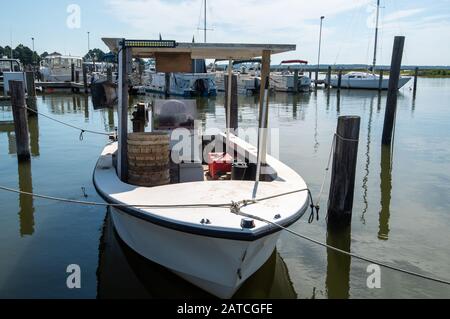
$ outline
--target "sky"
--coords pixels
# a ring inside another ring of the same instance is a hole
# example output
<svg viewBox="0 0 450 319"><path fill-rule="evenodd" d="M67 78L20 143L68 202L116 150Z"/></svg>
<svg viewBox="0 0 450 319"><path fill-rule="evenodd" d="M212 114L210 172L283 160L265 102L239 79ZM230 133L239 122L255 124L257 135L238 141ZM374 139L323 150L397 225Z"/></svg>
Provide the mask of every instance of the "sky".
<svg viewBox="0 0 450 319"><path fill-rule="evenodd" d="M32 47L31 37L35 37L35 50L41 53L45 51L82 56L88 51L88 32L90 32L90 48L99 48L107 52L101 37L117 37L133 39L158 39L160 32L164 39L191 42L193 35L198 43L203 41L203 10L204 0L41 0L36 2L28 0L17 0L1 2L0 46L23 44ZM283 59L306 59L312 64L317 64L318 56L320 17L325 16L323 21L321 63L328 64L351 64L355 63L370 64L373 58L373 50L376 0L207 0L207 7L207 42L213 42L297 44L297 51L273 56L272 63L278 63ZM381 0L380 21L380 42L377 55L379 64L389 65L394 36L403 34L406 38L403 65L450 65L450 0Z"/></svg>

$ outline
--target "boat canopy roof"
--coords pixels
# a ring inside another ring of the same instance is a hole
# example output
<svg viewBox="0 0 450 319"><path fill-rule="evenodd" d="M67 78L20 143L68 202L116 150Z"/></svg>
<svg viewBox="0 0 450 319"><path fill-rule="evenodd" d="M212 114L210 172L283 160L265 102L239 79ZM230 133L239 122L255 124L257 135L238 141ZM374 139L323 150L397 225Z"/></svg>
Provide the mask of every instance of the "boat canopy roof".
<svg viewBox="0 0 450 319"><path fill-rule="evenodd" d="M296 63L303 64L308 64L308 61L304 60L285 60L280 63L282 64L292 64Z"/></svg>
<svg viewBox="0 0 450 319"><path fill-rule="evenodd" d="M231 59L236 60L249 59L262 56L263 51L267 50L274 54L296 50L296 45L284 44L261 44L205 43L178 43L174 41L164 40L125 40L126 46L130 48L133 56L143 58L154 58L155 54L166 53L179 53L190 54L192 59ZM117 53L122 47L122 42L125 39L117 38L104 38L102 39L111 51Z"/></svg>

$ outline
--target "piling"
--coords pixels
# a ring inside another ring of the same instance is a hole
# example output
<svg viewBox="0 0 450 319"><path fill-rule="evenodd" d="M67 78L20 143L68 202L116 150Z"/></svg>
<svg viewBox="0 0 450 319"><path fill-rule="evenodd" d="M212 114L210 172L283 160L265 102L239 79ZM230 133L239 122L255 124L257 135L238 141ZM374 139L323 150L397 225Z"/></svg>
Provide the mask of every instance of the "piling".
<svg viewBox="0 0 450 319"><path fill-rule="evenodd" d="M398 84L399 82L403 51L404 46L405 38L404 36L396 36L394 40L394 44L392 56L390 75L389 80L389 84L386 109L383 129L382 144L385 145L389 145L391 144L395 118L397 105Z"/></svg>
<svg viewBox="0 0 450 319"><path fill-rule="evenodd" d="M325 86L329 89L331 85L331 75L332 69L330 65L328 68L326 82L325 81Z"/></svg>
<svg viewBox="0 0 450 319"><path fill-rule="evenodd" d="M294 80L293 87L293 93L298 93L299 89L298 91L299 81L299 72L300 71L296 70L294 72L294 77L293 82Z"/></svg>
<svg viewBox="0 0 450 319"><path fill-rule="evenodd" d="M379 83L378 90L380 91L382 90L383 78L383 71L381 68L379 78Z"/></svg>
<svg viewBox="0 0 450 319"><path fill-rule="evenodd" d="M232 77L231 96L231 102L230 123L230 128L232 132L236 133L238 129L238 100L237 79L237 75L233 75ZM225 85L225 92L228 92L228 75L225 75L224 81ZM228 94L225 94L225 107L227 111L228 101ZM228 118L227 120L226 124L227 122L228 124ZM228 114L228 112L225 113Z"/></svg>
<svg viewBox="0 0 450 319"><path fill-rule="evenodd" d="M112 82L113 80L112 69L113 68L109 67L107 69L107 80L108 82Z"/></svg>
<svg viewBox="0 0 450 319"><path fill-rule="evenodd" d="M75 82L78 83L80 82L80 72L78 69L75 73Z"/></svg>
<svg viewBox="0 0 450 319"><path fill-rule="evenodd" d="M318 68L315 72L315 88L317 91L318 85L318 79L319 71Z"/></svg>
<svg viewBox="0 0 450 319"><path fill-rule="evenodd" d="M168 97L170 96L170 80L171 74L169 73L165 73L165 96Z"/></svg>
<svg viewBox="0 0 450 319"><path fill-rule="evenodd" d="M341 88L342 80L342 70L339 70L338 75L338 82L337 87L338 85L338 90L342 89Z"/></svg>
<svg viewBox="0 0 450 319"><path fill-rule="evenodd" d="M30 160L31 156L30 155L29 134L27 118L27 114L25 106L25 99L23 83L22 81L9 81L10 88L11 100L14 122L15 133L16 139L16 145L18 160L19 162L26 161Z"/></svg>
<svg viewBox="0 0 450 319"><path fill-rule="evenodd" d="M88 88L87 73L87 69L86 65L83 64L82 73L83 71L83 79L84 91L86 95L88 92Z"/></svg>
<svg viewBox="0 0 450 319"><path fill-rule="evenodd" d="M26 85L28 97L36 97L36 93L35 82L34 72L30 71L25 73L26 81Z"/></svg>
<svg viewBox="0 0 450 319"><path fill-rule="evenodd" d="M355 178L357 159L359 134L360 130L360 117L356 116L341 116L338 120L337 131L336 131L334 148L332 172L328 204L328 220L329 226L344 225L350 225L352 213L354 192Z"/></svg>
<svg viewBox="0 0 450 319"><path fill-rule="evenodd" d="M141 133L145 132L145 125L147 120L147 116L146 114L147 112L145 103L138 103L136 107L136 110L137 111L133 112L133 117L132 121L133 125L133 133Z"/></svg>
<svg viewBox="0 0 450 319"><path fill-rule="evenodd" d="M416 66L414 76L413 93L414 97L415 97L417 89L417 84L418 78L419 68L417 67Z"/></svg>
<svg viewBox="0 0 450 319"><path fill-rule="evenodd" d="M75 65L73 62L71 65L71 82L75 82Z"/></svg>

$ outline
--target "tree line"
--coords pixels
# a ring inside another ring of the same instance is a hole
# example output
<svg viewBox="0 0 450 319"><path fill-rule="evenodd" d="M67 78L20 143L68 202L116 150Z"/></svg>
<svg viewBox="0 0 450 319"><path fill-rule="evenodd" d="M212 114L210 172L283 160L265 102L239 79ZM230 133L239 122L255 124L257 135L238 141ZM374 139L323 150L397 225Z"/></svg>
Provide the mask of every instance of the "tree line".
<svg viewBox="0 0 450 319"><path fill-rule="evenodd" d="M0 58L6 57L7 58L19 59L23 65L35 65L41 63L39 62L50 54L46 52L39 54L28 47L21 44L16 47L16 48L11 50L10 46L0 47ZM112 53L105 53L100 49L96 48L91 50L82 58L86 61L107 62L117 62L117 55Z"/></svg>

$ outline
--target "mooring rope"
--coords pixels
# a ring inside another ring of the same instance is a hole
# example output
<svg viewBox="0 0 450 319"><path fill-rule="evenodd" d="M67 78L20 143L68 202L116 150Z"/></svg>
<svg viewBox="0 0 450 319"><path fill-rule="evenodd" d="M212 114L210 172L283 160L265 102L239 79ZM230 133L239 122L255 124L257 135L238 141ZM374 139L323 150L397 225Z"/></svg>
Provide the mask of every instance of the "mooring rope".
<svg viewBox="0 0 450 319"><path fill-rule="evenodd" d="M24 108L34 113L61 124L72 128L80 131L80 135L79 137L80 141L82 141L84 137L84 133L89 133L98 135L111 136L116 134L114 133L110 133L97 131L85 129L65 122L59 120L42 113L35 110L26 106Z"/></svg>
<svg viewBox="0 0 450 319"><path fill-rule="evenodd" d="M338 248L319 241L289 229L279 224L255 215L244 213L240 210L247 206L271 199L289 195L296 193L308 191L308 192L311 197L311 193L309 189L302 189L266 197L255 200L244 200L239 202L235 202L220 204L193 204L171 205L139 205L117 204L83 201L61 198L26 192L10 188L4 186L0 186L0 190L21 194L38 198L55 201L92 206L114 207L149 208L229 208L231 213L244 217L254 219L277 227L293 235L339 253L377 265L393 270L414 276L443 284L450 285L450 281L429 276L400 268L366 257L342 250Z"/></svg>

